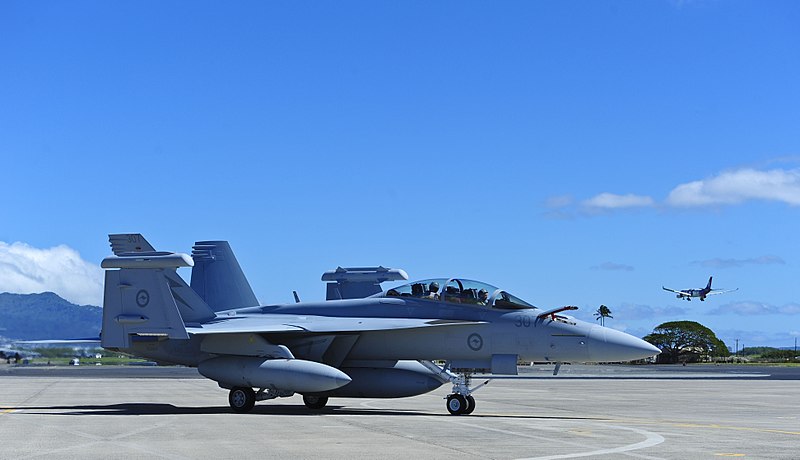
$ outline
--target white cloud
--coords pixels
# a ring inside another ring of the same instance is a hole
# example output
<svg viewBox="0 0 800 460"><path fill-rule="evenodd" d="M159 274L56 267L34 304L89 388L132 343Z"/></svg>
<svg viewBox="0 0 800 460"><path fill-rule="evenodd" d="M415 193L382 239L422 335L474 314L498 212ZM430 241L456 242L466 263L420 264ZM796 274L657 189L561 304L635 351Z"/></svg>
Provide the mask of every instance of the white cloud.
<svg viewBox="0 0 800 460"><path fill-rule="evenodd" d="M637 320L661 318L672 318L686 314L688 310L682 307L671 306L661 307L654 307L647 305L627 304L623 304L611 309L613 315L629 320Z"/></svg>
<svg viewBox="0 0 800 460"><path fill-rule="evenodd" d="M594 270L617 271L633 271L634 267L629 265L621 264L610 262L605 262L599 265L591 267Z"/></svg>
<svg viewBox="0 0 800 460"><path fill-rule="evenodd" d="M44 249L36 248L20 242L10 244L0 241L0 292L22 293L24 294L51 291L74 303L81 304L101 305L103 292L103 270L98 266L82 259L77 251L65 245Z"/></svg>
<svg viewBox="0 0 800 460"><path fill-rule="evenodd" d="M757 200L776 201L795 206L800 205L800 169L775 169L767 171L761 171L749 168L725 172L711 178L678 185L669 193L665 204L676 207L690 207L716 205L737 204L750 200Z"/></svg>
<svg viewBox="0 0 800 460"><path fill-rule="evenodd" d="M674 187L663 201L656 201L649 195L625 194L617 194L604 192L582 201L575 200L571 195L553 196L545 200L544 205L547 210L543 215L548 218L565 220L581 216L589 216L622 210L651 208L666 209L702 207L740 204L750 201L767 201L783 203L793 206L800 206L800 167L763 170L744 168L722 172L709 178L681 184ZM775 261L747 261L743 263L783 263ZM716 261L723 264L727 262L737 263L740 261Z"/></svg>
<svg viewBox="0 0 800 460"><path fill-rule="evenodd" d="M634 322L644 320L651 322L662 322L663 319L673 320L689 313L688 309L675 306L655 307L648 305L625 303L617 305L608 305L614 319L606 319L606 325L621 330L620 327L633 328L626 322ZM598 307L583 307L575 312L575 316L588 322L599 323L594 315ZM649 329L645 334L650 333Z"/></svg>
<svg viewBox="0 0 800 460"><path fill-rule="evenodd" d="M781 258L777 256L766 255L758 257L743 259L727 259L717 258L691 262L695 265L700 265L704 267L717 268L725 268L740 267L746 265L761 265L778 264L782 265L786 262Z"/></svg>
<svg viewBox="0 0 800 460"><path fill-rule="evenodd" d="M751 301L744 301L740 302L735 302L722 305L711 311L710 314L733 314L745 316L760 315L791 315L800 314L800 304L792 303L781 306L773 305L761 302Z"/></svg>
<svg viewBox="0 0 800 460"><path fill-rule="evenodd" d="M566 207L572 204L574 200L570 195L558 195L560 196L555 196L547 198L545 202L545 206L552 209L555 208L561 208Z"/></svg>
<svg viewBox="0 0 800 460"><path fill-rule="evenodd" d="M631 194L623 195L619 195L605 192L595 196L582 202L583 207L594 209L618 209L623 208L650 207L654 205L654 201L651 197Z"/></svg>

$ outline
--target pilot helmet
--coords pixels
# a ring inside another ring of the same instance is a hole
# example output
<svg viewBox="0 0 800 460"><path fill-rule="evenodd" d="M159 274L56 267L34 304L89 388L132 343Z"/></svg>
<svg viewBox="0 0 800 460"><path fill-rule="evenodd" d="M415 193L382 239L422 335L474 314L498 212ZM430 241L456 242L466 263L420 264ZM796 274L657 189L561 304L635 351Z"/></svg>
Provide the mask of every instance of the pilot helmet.
<svg viewBox="0 0 800 460"><path fill-rule="evenodd" d="M480 289L478 293L479 297L479 298L484 299L488 297L488 291L485 289Z"/></svg>
<svg viewBox="0 0 800 460"><path fill-rule="evenodd" d="M434 292L438 292L439 288L439 286L438 282L434 282L431 282L429 286L429 291Z"/></svg>

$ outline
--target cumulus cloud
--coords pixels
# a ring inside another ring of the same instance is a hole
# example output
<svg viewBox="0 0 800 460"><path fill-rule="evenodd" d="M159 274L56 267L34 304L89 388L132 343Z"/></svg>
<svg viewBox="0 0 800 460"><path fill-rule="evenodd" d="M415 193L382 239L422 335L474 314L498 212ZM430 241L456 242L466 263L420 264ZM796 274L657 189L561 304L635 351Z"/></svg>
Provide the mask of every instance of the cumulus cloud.
<svg viewBox="0 0 800 460"><path fill-rule="evenodd" d="M677 207L689 207L738 204L750 200L761 200L782 202L794 206L800 205L800 169L777 169L762 171L749 168L724 172L710 178L678 185L669 194L666 200L667 205Z"/></svg>
<svg viewBox="0 0 800 460"><path fill-rule="evenodd" d="M610 307L612 311L612 315L632 321L637 320L659 318L670 317L674 317L686 314L688 310L684 308L675 306L659 307L654 307L647 305L627 304L623 304L615 308Z"/></svg>
<svg viewBox="0 0 800 460"><path fill-rule="evenodd" d="M561 208L566 207L572 204L574 200L570 195L558 195L560 196L555 196L547 198L545 202L545 206L552 209L557 208Z"/></svg>
<svg viewBox="0 0 800 460"><path fill-rule="evenodd" d="M20 293L24 294L51 291L74 303L81 304L101 305L103 292L103 270L98 266L82 259L77 251L65 245L42 249L33 247L19 241L11 244L0 241L0 292Z"/></svg>
<svg viewBox="0 0 800 460"><path fill-rule="evenodd" d="M736 339L739 339L739 350L746 347L759 346L785 347L793 344L794 332L771 332L749 329L714 329L715 335L724 341L730 350L734 351L736 344Z"/></svg>
<svg viewBox="0 0 800 460"><path fill-rule="evenodd" d="M594 270L617 271L633 271L634 267L629 265L621 264L610 262L605 262L598 265L590 267Z"/></svg>
<svg viewBox="0 0 800 460"><path fill-rule="evenodd" d="M751 301L744 301L725 304L718 307L711 311L710 314L732 314L744 316L761 315L791 315L800 314L800 304L796 303L792 303L781 306L772 305L763 302Z"/></svg>
<svg viewBox="0 0 800 460"><path fill-rule="evenodd" d="M623 210L653 208L665 209L676 208L689 208L740 204L745 202L758 200L784 203L793 206L800 206L800 168L760 170L751 168L743 168L722 172L709 178L680 184L672 189L665 200L658 202L648 195L628 194L617 194L604 192L582 201L578 201L567 195L557 196L546 199L545 206L550 210L543 215L550 218L561 219L573 218L577 215L594 215L600 213Z"/></svg>
<svg viewBox="0 0 800 460"><path fill-rule="evenodd" d="M599 210L609 210L627 208L633 208L650 207L654 205L654 201L651 197L631 194L621 195L609 193L605 192L597 195L591 198L586 200L581 203L585 208Z"/></svg>
<svg viewBox="0 0 800 460"><path fill-rule="evenodd" d="M747 265L763 265L778 264L782 265L786 262L781 258L777 256L765 255L760 257L741 259L727 259L717 258L691 262L692 264L712 268L728 268L739 267Z"/></svg>
<svg viewBox="0 0 800 460"><path fill-rule="evenodd" d="M576 216L568 209L573 205L574 199L569 195L560 195L547 198L544 203L544 207L548 209L541 215L549 219L558 220L571 220Z"/></svg>

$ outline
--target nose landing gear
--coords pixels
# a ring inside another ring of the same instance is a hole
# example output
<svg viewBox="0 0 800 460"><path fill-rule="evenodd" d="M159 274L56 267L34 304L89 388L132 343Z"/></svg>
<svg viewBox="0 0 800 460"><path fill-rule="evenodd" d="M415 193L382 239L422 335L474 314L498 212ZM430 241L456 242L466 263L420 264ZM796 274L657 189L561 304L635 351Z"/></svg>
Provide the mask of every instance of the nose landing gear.
<svg viewBox="0 0 800 460"><path fill-rule="evenodd" d="M423 365L436 374L443 383L451 382L453 385L452 393L446 396L446 405L448 412L452 415L468 415L472 413L476 406L475 398L470 394L488 384L490 380L487 380L474 388L470 388L471 373L467 372L454 373L446 367L442 368L430 361L419 361Z"/></svg>
<svg viewBox="0 0 800 460"><path fill-rule="evenodd" d="M469 395L465 396L461 394L455 393L449 395L446 397L447 403L447 410L452 415L467 415L472 413L475 408L475 400L473 396Z"/></svg>

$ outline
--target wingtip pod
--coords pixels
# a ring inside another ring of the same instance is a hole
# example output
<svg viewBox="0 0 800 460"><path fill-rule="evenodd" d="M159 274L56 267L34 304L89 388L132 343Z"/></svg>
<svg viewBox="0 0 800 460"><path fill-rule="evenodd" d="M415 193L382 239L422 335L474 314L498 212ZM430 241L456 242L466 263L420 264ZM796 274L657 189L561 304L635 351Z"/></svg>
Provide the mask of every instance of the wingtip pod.
<svg viewBox="0 0 800 460"><path fill-rule="evenodd" d="M120 256L113 256L105 258L101 263L102 269L151 269L168 268L191 267L195 264L189 255L182 253L172 253L154 252L152 253L144 253L128 254Z"/></svg>
<svg viewBox="0 0 800 460"><path fill-rule="evenodd" d="M321 277L322 281L338 282L342 281L347 282L372 282L381 283L387 281L392 281L407 280L408 276L405 270L389 268L381 266L375 267L340 267L336 267L338 269L325 271Z"/></svg>
<svg viewBox="0 0 800 460"><path fill-rule="evenodd" d="M408 280L408 275L403 269L394 269L381 266L375 267L340 267L334 270L325 271L322 276L322 281L327 281L326 300L335 300L359 298L364 298L381 292L380 283L388 281Z"/></svg>
<svg viewBox="0 0 800 460"><path fill-rule="evenodd" d="M114 256L105 258L101 263L101 267L105 269L127 269L131 268L150 269L189 267L194 265L193 259L186 254L163 251L158 251L139 233L127 233L123 234L109 234L109 240Z"/></svg>

